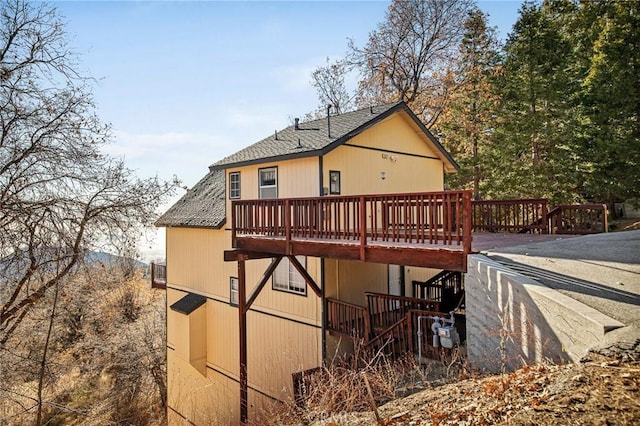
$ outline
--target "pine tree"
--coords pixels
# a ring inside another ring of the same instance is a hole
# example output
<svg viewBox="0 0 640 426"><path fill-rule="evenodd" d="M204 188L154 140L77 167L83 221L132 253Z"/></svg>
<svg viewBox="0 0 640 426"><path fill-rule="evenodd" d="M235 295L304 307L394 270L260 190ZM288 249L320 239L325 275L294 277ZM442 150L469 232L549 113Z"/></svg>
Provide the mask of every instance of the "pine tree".
<svg viewBox="0 0 640 426"><path fill-rule="evenodd" d="M584 129L581 139L581 154L583 162L584 176L582 189L586 197L597 202L611 203L640 196L640 2L603 1L583 4L579 16L582 25L581 40L582 57L586 60L580 96Z"/></svg>
<svg viewBox="0 0 640 426"><path fill-rule="evenodd" d="M480 194L480 185L484 175L483 158L493 130L498 99L493 92L492 83L499 66L499 48L494 29L488 26L488 17L476 8L470 12L464 26L465 33L459 49L459 62L455 71L456 89L452 95L447 110L442 114L439 129L443 143L460 165L460 172L449 177L449 185L456 188L472 188L478 198Z"/></svg>
<svg viewBox="0 0 640 426"><path fill-rule="evenodd" d="M548 4L540 5L528 2L521 7L519 18L506 43L504 64L501 77L498 81L497 91L501 98L499 118L493 140L490 165L491 175L486 181L487 194L492 198L544 197L550 199L552 203L572 201L576 198L577 163L574 146L576 126L575 109L571 100L575 89L575 82L570 71L573 49L568 37L562 30L562 23L554 17L555 9Z"/></svg>

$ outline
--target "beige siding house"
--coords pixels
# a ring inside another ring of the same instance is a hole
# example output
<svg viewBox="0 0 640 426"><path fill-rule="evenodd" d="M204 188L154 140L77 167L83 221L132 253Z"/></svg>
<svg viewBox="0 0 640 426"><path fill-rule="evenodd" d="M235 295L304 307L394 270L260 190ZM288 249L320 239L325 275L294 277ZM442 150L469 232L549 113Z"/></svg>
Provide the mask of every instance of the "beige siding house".
<svg viewBox="0 0 640 426"><path fill-rule="evenodd" d="M207 175L161 217L156 225L166 227L168 415L169 424L235 424L248 419L258 419L263 405L293 400L292 374L319 366L338 346L340 333L331 333L327 300L365 306L365 292L412 297L412 280L424 281L442 270L442 261L430 263L428 256L398 265L373 262L375 249L361 248L359 260L327 249L326 255L305 255L302 243L288 243L286 250L270 249L265 239L251 239L260 249L243 249L233 221L254 224L261 221L264 235L274 234L281 225L308 214L304 227L319 229L321 223L343 223L346 231L355 230L364 219L388 230L393 209L372 207L367 210L343 207L361 197L379 194L422 193L444 190L444 173L454 172L458 166L406 105L402 101L290 126L210 166ZM271 217L269 200L285 200L302 207ZM333 200L338 207L310 207L305 198ZM263 201L249 215L238 204L249 200ZM306 270L308 278L299 273L296 262ZM419 202L404 200L396 203L414 203L417 212ZM302 232L303 225L288 233ZM341 350L348 351L350 345L342 345Z"/></svg>

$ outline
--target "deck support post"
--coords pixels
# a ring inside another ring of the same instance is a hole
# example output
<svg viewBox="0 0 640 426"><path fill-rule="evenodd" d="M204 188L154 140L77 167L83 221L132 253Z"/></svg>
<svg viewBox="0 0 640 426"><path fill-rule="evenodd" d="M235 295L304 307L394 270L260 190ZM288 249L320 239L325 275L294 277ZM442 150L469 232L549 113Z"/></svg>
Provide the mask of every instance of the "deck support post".
<svg viewBox="0 0 640 426"><path fill-rule="evenodd" d="M247 424L248 416L248 392L247 369L247 341L246 318L246 288L245 259L240 257L238 259L238 276L239 332L239 364L240 386L240 419L242 424Z"/></svg>

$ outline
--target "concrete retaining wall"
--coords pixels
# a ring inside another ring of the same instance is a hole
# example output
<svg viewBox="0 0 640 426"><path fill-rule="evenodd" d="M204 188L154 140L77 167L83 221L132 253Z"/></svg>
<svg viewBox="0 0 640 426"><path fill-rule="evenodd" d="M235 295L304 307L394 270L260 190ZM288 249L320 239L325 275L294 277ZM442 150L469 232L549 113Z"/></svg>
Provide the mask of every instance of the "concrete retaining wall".
<svg viewBox="0 0 640 426"><path fill-rule="evenodd" d="M467 346L468 360L471 367L492 372L509 371L527 364L550 360L557 363L579 360L592 347L603 341L605 333L615 323L623 325L593 309L508 268L482 255L468 256L468 270L465 279L467 318Z"/></svg>

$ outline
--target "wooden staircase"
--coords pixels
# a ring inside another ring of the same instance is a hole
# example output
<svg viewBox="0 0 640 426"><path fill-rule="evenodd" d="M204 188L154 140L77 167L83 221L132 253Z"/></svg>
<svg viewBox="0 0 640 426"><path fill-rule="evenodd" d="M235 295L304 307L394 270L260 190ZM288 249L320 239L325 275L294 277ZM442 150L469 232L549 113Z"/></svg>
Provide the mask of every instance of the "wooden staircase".
<svg viewBox="0 0 640 426"><path fill-rule="evenodd" d="M364 294L368 305L364 307L330 298L327 299L327 330L332 334L352 339L372 354L381 353L394 359L408 353L418 352L418 316L433 316L448 317L448 312L442 312L442 301L429 299L398 296L368 292ZM426 356L437 354L432 345L431 320L423 320L422 353ZM452 303L444 303L448 306Z"/></svg>
<svg viewBox="0 0 640 426"><path fill-rule="evenodd" d="M460 307L461 300L464 296L463 273L456 271L443 271L435 276L424 282L412 280L413 292L413 298L423 299L436 300L439 302L439 311L447 313Z"/></svg>

